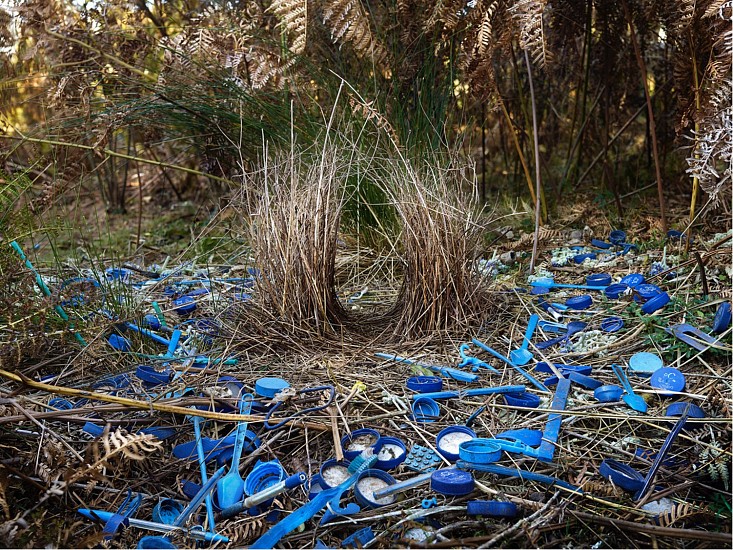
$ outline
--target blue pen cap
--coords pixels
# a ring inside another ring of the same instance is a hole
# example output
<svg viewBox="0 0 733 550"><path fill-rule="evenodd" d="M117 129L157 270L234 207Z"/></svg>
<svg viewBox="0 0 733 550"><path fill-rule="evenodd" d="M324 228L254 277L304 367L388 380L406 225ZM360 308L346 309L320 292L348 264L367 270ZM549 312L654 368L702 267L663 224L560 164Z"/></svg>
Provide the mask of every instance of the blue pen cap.
<svg viewBox="0 0 733 550"><path fill-rule="evenodd" d="M723 302L717 308L713 323L712 330L713 333L718 334L722 333L730 326L732 318L731 307L730 302Z"/></svg>
<svg viewBox="0 0 733 550"><path fill-rule="evenodd" d="M431 398L419 397L412 401L412 405L411 405L414 421L421 423L431 423L436 421L440 414L440 407L437 401Z"/></svg>
<svg viewBox="0 0 733 550"><path fill-rule="evenodd" d="M465 426L456 425L447 427L439 432L436 438L436 447L439 453L450 462L454 462L459 459L459 447L461 443L476 438L476 432Z"/></svg>
<svg viewBox="0 0 733 550"><path fill-rule="evenodd" d="M381 437L381 448L377 456L378 460L374 467L383 470L390 470L395 468L404 462L408 454L406 446L400 439L388 436Z"/></svg>
<svg viewBox="0 0 733 550"><path fill-rule="evenodd" d="M381 434L376 430L369 428L362 429L358 429L344 436L341 440L341 444L345 459L351 461L361 454L361 452L370 447L374 454L378 454L382 447Z"/></svg>
<svg viewBox="0 0 733 550"><path fill-rule="evenodd" d="M467 504L467 515L476 516L514 517L517 513L517 507L514 503L507 501L470 500Z"/></svg>
<svg viewBox="0 0 733 550"><path fill-rule="evenodd" d="M431 489L435 492L449 496L461 496L469 494L474 490L475 484L474 478L470 472L465 471L452 468L447 469L441 469L434 471L431 475Z"/></svg>
<svg viewBox="0 0 733 550"><path fill-rule="evenodd" d="M375 508L391 504L396 500L396 495L389 495L375 500L374 493L398 482L390 475L384 471L379 469L367 469L358 475L354 490L356 498L361 506L369 508Z"/></svg>
<svg viewBox="0 0 733 550"><path fill-rule="evenodd" d="M662 367L653 373L650 380L650 385L654 388L659 390L666 390L674 392L680 392L684 391L686 385L686 381L683 373L676 368L672 367ZM672 395L672 394L661 391L659 395Z"/></svg>

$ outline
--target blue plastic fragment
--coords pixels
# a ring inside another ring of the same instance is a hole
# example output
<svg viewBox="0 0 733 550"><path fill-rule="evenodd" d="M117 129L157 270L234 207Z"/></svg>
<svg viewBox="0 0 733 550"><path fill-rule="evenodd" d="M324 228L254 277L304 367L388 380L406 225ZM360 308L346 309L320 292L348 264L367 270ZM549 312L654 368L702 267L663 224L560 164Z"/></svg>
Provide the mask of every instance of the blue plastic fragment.
<svg viewBox="0 0 733 550"><path fill-rule="evenodd" d="M713 323L712 329L712 333L719 334L723 332L731 325L732 315L730 302L723 302L717 308Z"/></svg>
<svg viewBox="0 0 733 550"><path fill-rule="evenodd" d="M591 390L594 390L602 386L602 382L598 380L593 378L576 372L573 372L568 375L568 377L571 381Z"/></svg>
<svg viewBox="0 0 733 550"><path fill-rule="evenodd" d="M562 421L562 415L557 413L550 413L543 435L543 440L540 446L538 458L543 461L552 461L559 435L559 432ZM562 379L558 381L557 388L550 409L557 411L564 411L566 405L571 383L570 379Z"/></svg>
<svg viewBox="0 0 733 550"><path fill-rule="evenodd" d="M603 320L600 325L601 329L605 332L611 333L616 332L621 329L624 325L624 321L619 317L609 317Z"/></svg>
<svg viewBox="0 0 733 550"><path fill-rule="evenodd" d="M185 295L180 297L173 300L173 307L176 312L180 315L187 315L193 312L197 308L195 298Z"/></svg>
<svg viewBox="0 0 733 550"><path fill-rule="evenodd" d="M503 394L505 401L510 406L532 408L537 408L541 401L540 397L534 394L527 392L522 392L520 393L507 393Z"/></svg>
<svg viewBox="0 0 733 550"><path fill-rule="evenodd" d="M576 255L573 258L574 262L578 264L582 264L586 259L596 259L597 257L596 253L591 252L589 253L584 253Z"/></svg>
<svg viewBox="0 0 733 550"><path fill-rule="evenodd" d="M130 341L124 337L117 334L112 334L107 337L108 342L114 349L125 352L130 351L131 347Z"/></svg>
<svg viewBox="0 0 733 550"><path fill-rule="evenodd" d="M427 447L416 444L414 444L410 450L404 462L404 467L412 471L423 473L434 471L438 465L442 464L442 460L440 456L431 449Z"/></svg>
<svg viewBox="0 0 733 550"><path fill-rule="evenodd" d="M514 429L501 432L495 437L498 439L505 439L518 441L532 447L540 445L543 436L543 432L539 430L529 429Z"/></svg>
<svg viewBox="0 0 733 550"><path fill-rule="evenodd" d="M583 492L581 488L554 477L525 470L514 468L510 468L496 464L475 464L462 461L458 461L457 467L461 469L466 469L510 477L516 477L523 480L535 481L547 484L551 486L556 485L583 495Z"/></svg>
<svg viewBox="0 0 733 550"><path fill-rule="evenodd" d="M603 249L609 249L613 246L611 244L606 242L599 239L591 239L591 245L598 248Z"/></svg>
<svg viewBox="0 0 733 550"><path fill-rule="evenodd" d="M370 541L376 537L371 527L365 527L355 532L343 540L341 544L341 548L362 548Z"/></svg>
<svg viewBox="0 0 733 550"><path fill-rule="evenodd" d="M438 506L437 497L433 497L431 498L422 499L421 506L423 509L427 509Z"/></svg>
<svg viewBox="0 0 733 550"><path fill-rule="evenodd" d="M625 243L627 236L625 231L621 230L612 230L609 235L608 239L612 244L617 245L621 245Z"/></svg>
<svg viewBox="0 0 733 550"><path fill-rule="evenodd" d="M517 505L509 501L498 501L472 500L467 503L467 515L472 516L484 516L507 517L514 517L517 513Z"/></svg>

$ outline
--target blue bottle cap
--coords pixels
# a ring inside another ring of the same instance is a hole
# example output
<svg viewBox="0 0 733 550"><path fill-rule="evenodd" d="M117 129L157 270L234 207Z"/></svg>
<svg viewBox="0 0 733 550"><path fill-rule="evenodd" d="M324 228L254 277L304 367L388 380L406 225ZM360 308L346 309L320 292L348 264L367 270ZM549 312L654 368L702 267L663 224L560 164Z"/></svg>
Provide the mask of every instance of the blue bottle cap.
<svg viewBox="0 0 733 550"><path fill-rule="evenodd" d="M136 548L139 550L168 549L177 549L178 547L170 541L167 537L161 536L148 535L142 537L139 541Z"/></svg>
<svg viewBox="0 0 733 550"><path fill-rule="evenodd" d="M462 442L459 446L459 459L476 464L487 464L496 462L500 460L502 454L501 447L495 441L484 438L477 438Z"/></svg>
<svg viewBox="0 0 733 550"><path fill-rule="evenodd" d="M465 426L455 425L442 429L436 437L436 448L441 455L451 462L454 462L459 459L459 447L460 443L476 438L476 432Z"/></svg>
<svg viewBox="0 0 733 550"><path fill-rule="evenodd" d="M369 508L375 508L391 504L396 500L395 495L390 495L379 499L375 499L373 494L377 491L397 483L395 479L388 473L380 469L366 469L358 475L354 490L356 498L361 506Z"/></svg>
<svg viewBox="0 0 733 550"><path fill-rule="evenodd" d="M196 308L196 304L195 299L189 296L185 295L180 297L173 300L173 306L175 311L180 315L186 315L192 313Z"/></svg>
<svg viewBox="0 0 733 550"><path fill-rule="evenodd" d="M258 461L254 468L244 480L244 492L247 496L251 496L280 482L286 479L287 474L278 460L274 460L265 462Z"/></svg>
<svg viewBox="0 0 733 550"><path fill-rule="evenodd" d="M110 334L107 339L108 342L114 349L125 352L129 351L131 347L130 341L124 337L117 334Z"/></svg>
<svg viewBox="0 0 733 550"><path fill-rule="evenodd" d="M627 235L625 231L621 230L614 230L610 232L608 239L612 244L617 245L621 245L626 242Z"/></svg>
<svg viewBox="0 0 733 550"><path fill-rule="evenodd" d="M405 461L408 453L406 446L400 439L388 436L381 437L382 446L377 456L378 460L373 467L383 470L390 470L395 468Z"/></svg>
<svg viewBox="0 0 733 550"><path fill-rule="evenodd" d="M449 496L461 496L469 494L474 490L475 484L472 474L469 472L452 468L447 469L439 469L432 473L431 478L431 489L435 492Z"/></svg>
<svg viewBox="0 0 733 550"><path fill-rule="evenodd" d="M355 459L363 451L368 448L372 449L374 454L378 454L382 447L381 434L376 430L369 428L358 429L344 436L341 440L341 444L345 459L351 461Z"/></svg>
<svg viewBox="0 0 733 550"><path fill-rule="evenodd" d="M670 302L670 296L665 292L661 292L663 293L658 294L649 300L640 307L643 313L648 315L666 306L666 304Z"/></svg>
<svg viewBox="0 0 733 550"><path fill-rule="evenodd" d="M505 400L507 405L520 407L537 408L541 401L537 395L526 392L519 393L507 393L503 394Z"/></svg>
<svg viewBox="0 0 733 550"><path fill-rule="evenodd" d="M440 414L440 406L433 398L419 397L412 401L412 407L413 417L416 422L423 423L430 423L436 421Z"/></svg>
<svg viewBox="0 0 733 550"><path fill-rule="evenodd" d="M589 286L607 286L611 284L612 280L611 275L603 273L599 273L597 274L593 274L586 276L586 284Z"/></svg>
<svg viewBox="0 0 733 550"><path fill-rule="evenodd" d="M258 396L268 398L272 398L280 391L290 387L290 385L285 379L274 377L265 377L258 379L255 383L255 391Z"/></svg>
<svg viewBox="0 0 733 550"><path fill-rule="evenodd" d="M152 314L146 314L143 319L143 325L153 330L158 330L161 326L160 321L156 315Z"/></svg>
<svg viewBox="0 0 733 550"><path fill-rule="evenodd" d="M508 501L497 501L475 500L467 501L467 515L476 516L514 517L517 513L517 505Z"/></svg>
<svg viewBox="0 0 733 550"><path fill-rule="evenodd" d="M685 389L686 381L684 375L677 368L671 367L664 367L655 371L652 375L650 381L650 385L654 388L660 390L668 390L674 392L680 392ZM672 395L664 392L660 395Z"/></svg>
<svg viewBox="0 0 733 550"><path fill-rule="evenodd" d="M105 270L105 274L108 279L118 280L124 283L128 282L132 275L132 271L128 269L124 268L118 268L110 267Z"/></svg>
<svg viewBox="0 0 733 550"><path fill-rule="evenodd" d="M176 500L169 498L164 498L156 504L152 511L152 518L154 522L168 525L172 525L184 509L184 506Z"/></svg>
<svg viewBox="0 0 733 550"><path fill-rule="evenodd" d="M618 299L629 287L628 285L619 283L617 284L612 284L606 287L604 293L608 299Z"/></svg>
<svg viewBox="0 0 733 550"><path fill-rule="evenodd" d="M678 417L684 414L686 409L688 413L688 418L694 418L701 419L706 417L704 410L695 404L686 402L675 402L668 406L665 412L665 416L670 417ZM697 423L692 425L700 428L700 423ZM688 425L686 421L685 426ZM689 409L687 408L689 404Z"/></svg>
<svg viewBox="0 0 733 550"><path fill-rule="evenodd" d="M636 273L632 273L624 277L620 280L619 284L623 284L630 287L635 288L640 285L645 283L645 279L644 275Z"/></svg>
<svg viewBox="0 0 733 550"><path fill-rule="evenodd" d="M600 402L615 402L619 401L623 393L623 389L617 385L604 385L599 387L594 390L594 397Z"/></svg>
<svg viewBox="0 0 733 550"><path fill-rule="evenodd" d="M576 255L573 258L574 262L578 264L582 264L586 259L596 259L597 255L594 253L584 253Z"/></svg>
<svg viewBox="0 0 733 550"><path fill-rule="evenodd" d="M616 332L621 329L624 325L624 321L619 317L610 317L603 320L600 325L601 329L605 332L611 333Z"/></svg>
<svg viewBox="0 0 733 550"><path fill-rule="evenodd" d="M732 318L731 307L730 302L723 302L717 308L713 323L712 332L718 334L722 333L730 326Z"/></svg>
<svg viewBox="0 0 733 550"><path fill-rule="evenodd" d="M344 460L338 462L335 458L326 460L321 466L319 473L321 479L320 484L324 489L337 486L352 475L349 471L349 462Z"/></svg>
<svg viewBox="0 0 733 550"><path fill-rule="evenodd" d="M628 491L635 492L641 489L644 483L644 477L637 471L628 465L612 459L606 459L600 464L599 473L606 479L613 482L617 486Z"/></svg>
<svg viewBox="0 0 733 550"><path fill-rule="evenodd" d="M442 378L435 376L414 376L407 379L406 387L411 390L420 393L428 393L441 391L443 386Z"/></svg>
<svg viewBox="0 0 733 550"><path fill-rule="evenodd" d="M656 285L651 284L647 283L644 283L639 285L634 288L636 294L635 296L635 300L638 301L640 300L645 302L663 292L661 288Z"/></svg>
<svg viewBox="0 0 733 550"><path fill-rule="evenodd" d="M566 300L565 305L569 308L576 310L584 310L592 306L593 301L591 295L582 295L569 298Z"/></svg>
<svg viewBox="0 0 733 550"><path fill-rule="evenodd" d="M667 233L667 238L671 240L677 240L681 239L684 235L684 233L677 230L669 230Z"/></svg>
<svg viewBox="0 0 733 550"><path fill-rule="evenodd" d="M166 384L171 381L172 371L166 368L162 371L156 370L153 366L147 365L139 365L136 369L136 377L146 383L152 385Z"/></svg>
<svg viewBox="0 0 733 550"><path fill-rule="evenodd" d="M637 376L651 376L654 372L663 367L663 361L658 355L648 352L640 352L631 356L629 360L629 367Z"/></svg>

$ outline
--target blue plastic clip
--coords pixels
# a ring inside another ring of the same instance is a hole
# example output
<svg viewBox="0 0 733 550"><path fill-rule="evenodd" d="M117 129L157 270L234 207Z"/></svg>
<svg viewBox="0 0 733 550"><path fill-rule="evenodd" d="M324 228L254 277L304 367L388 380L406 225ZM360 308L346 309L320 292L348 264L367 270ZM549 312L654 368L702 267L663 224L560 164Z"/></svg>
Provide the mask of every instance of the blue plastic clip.
<svg viewBox="0 0 733 550"><path fill-rule="evenodd" d="M466 351L470 349L470 344L465 344L465 343L460 346L459 351L462 361L458 365L459 368L466 367L470 366L472 371L476 371L481 368L485 368L493 372L498 374L499 372L497 369L475 357L471 357L466 355Z"/></svg>

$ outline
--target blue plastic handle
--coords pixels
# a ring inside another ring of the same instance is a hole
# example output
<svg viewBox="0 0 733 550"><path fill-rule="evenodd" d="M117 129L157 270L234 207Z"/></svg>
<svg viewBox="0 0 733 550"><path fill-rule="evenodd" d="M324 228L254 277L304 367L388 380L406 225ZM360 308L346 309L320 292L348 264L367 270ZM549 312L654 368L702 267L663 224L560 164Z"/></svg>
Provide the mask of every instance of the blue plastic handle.
<svg viewBox="0 0 733 550"><path fill-rule="evenodd" d="M522 385L512 385L508 386L504 386L484 388L478 388L461 391L447 391L423 393L416 394L412 396L412 400L425 398L438 399L449 399L505 393L520 393L526 391L526 386Z"/></svg>
<svg viewBox="0 0 733 550"><path fill-rule="evenodd" d="M526 371L512 362L512 361L476 338L472 338L472 342L492 355L506 363L513 368L528 380L536 387L542 391L549 392L548 388L543 384L533 377Z"/></svg>

